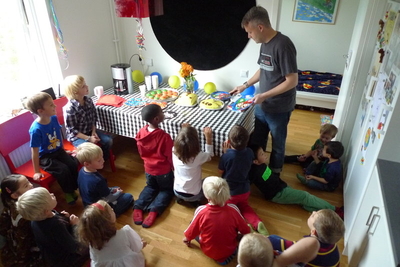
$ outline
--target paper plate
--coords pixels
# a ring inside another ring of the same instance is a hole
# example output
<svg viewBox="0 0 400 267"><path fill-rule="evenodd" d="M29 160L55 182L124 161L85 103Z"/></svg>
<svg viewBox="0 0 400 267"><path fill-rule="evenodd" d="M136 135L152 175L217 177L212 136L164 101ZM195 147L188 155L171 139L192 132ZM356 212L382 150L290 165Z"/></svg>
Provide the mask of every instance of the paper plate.
<svg viewBox="0 0 400 267"><path fill-rule="evenodd" d="M208 110L214 110L212 111L220 110L224 108L224 104L226 104L222 101L217 99L216 99L211 98L207 99L200 101L199 106L201 109Z"/></svg>
<svg viewBox="0 0 400 267"><path fill-rule="evenodd" d="M152 101L154 102L150 102L145 104L146 106L151 104L155 104L160 106L163 110L164 109L167 107L168 103L164 101L165 102L159 101Z"/></svg>
<svg viewBox="0 0 400 267"><path fill-rule="evenodd" d="M235 111L242 112L246 110L253 105L253 101L251 100L249 100L244 97L240 98L235 102L228 105L227 108L228 109Z"/></svg>
<svg viewBox="0 0 400 267"><path fill-rule="evenodd" d="M223 101L229 100L231 98L231 94L230 96L229 92L221 91L217 91L210 94L210 96L211 98L216 99Z"/></svg>
<svg viewBox="0 0 400 267"><path fill-rule="evenodd" d="M147 99L150 101L154 101L167 102L172 101L178 98L179 94L178 90L169 88L158 88L160 89L151 90L146 92L145 97Z"/></svg>
<svg viewBox="0 0 400 267"><path fill-rule="evenodd" d="M125 101L124 105L131 107L137 108L135 107L141 107L145 105L146 103L146 101L144 99L140 98L132 98L130 99L126 101Z"/></svg>

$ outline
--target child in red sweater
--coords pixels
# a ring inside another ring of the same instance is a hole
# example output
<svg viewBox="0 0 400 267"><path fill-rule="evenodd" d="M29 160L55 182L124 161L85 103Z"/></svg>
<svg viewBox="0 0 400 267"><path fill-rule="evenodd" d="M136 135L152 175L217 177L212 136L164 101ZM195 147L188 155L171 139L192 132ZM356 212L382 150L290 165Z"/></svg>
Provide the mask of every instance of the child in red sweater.
<svg viewBox="0 0 400 267"><path fill-rule="evenodd" d="M142 118L149 124L141 128L135 138L139 153L144 162L144 166L146 175L146 185L140 194L139 199L135 201L133 215L134 224L141 225L145 228L150 227L154 222L157 216L161 214L167 207L174 196L173 187L174 179L172 157L173 140L169 134L159 128L159 124L163 122L164 118L164 114L160 106L155 104L151 104L144 107L141 112ZM143 222L143 211L150 211L148 216Z"/></svg>
<svg viewBox="0 0 400 267"><path fill-rule="evenodd" d="M238 241L237 241L239 232L244 235L250 232L250 228L240 213L239 209L233 204L226 203L230 197L229 186L225 179L216 176L212 176L205 179L202 186L204 194L209 203L198 207L195 212L194 217L188 228L185 230L183 242L190 247L190 243L192 239L196 239L199 243L204 254L213 259L219 264L224 265L228 264L236 255L237 251Z"/></svg>

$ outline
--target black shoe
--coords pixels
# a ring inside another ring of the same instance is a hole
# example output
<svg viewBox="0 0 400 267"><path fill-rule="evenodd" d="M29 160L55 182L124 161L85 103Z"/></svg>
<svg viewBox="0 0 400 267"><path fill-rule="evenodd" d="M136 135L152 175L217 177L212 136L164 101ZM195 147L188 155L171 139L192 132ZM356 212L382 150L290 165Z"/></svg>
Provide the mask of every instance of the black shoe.
<svg viewBox="0 0 400 267"><path fill-rule="evenodd" d="M293 155L289 156L285 156L284 159L284 163L297 163L298 161L298 157L301 155Z"/></svg>
<svg viewBox="0 0 400 267"><path fill-rule="evenodd" d="M192 207L196 208L200 206L201 205L200 201L195 201L193 202L188 202Z"/></svg>

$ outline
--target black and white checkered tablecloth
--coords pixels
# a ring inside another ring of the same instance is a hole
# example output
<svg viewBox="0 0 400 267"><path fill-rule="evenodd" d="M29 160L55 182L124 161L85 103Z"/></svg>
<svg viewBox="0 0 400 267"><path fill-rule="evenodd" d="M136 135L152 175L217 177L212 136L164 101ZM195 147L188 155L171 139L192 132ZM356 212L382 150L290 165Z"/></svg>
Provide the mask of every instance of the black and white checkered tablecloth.
<svg viewBox="0 0 400 267"><path fill-rule="evenodd" d="M243 112L236 112L225 108L221 110L205 110L201 109L197 106L193 107L184 107L176 105L170 102L163 112L170 111L175 112L177 116L170 119L166 119L161 123L160 128L170 134L173 139L176 137L181 127L181 124L185 122L189 123L198 130L201 143L201 148L204 149L205 139L203 132L204 127L211 127L213 134L214 153L218 156L222 156L222 143L227 140L229 131L233 125L238 124L243 126L251 133L254 127L254 117L253 112L254 106ZM102 130L115 134L133 138L135 137L140 128L144 127L146 123L141 117L141 108L135 108L124 105L118 108L112 106L96 105L97 114L99 119L97 127ZM138 88L138 84L134 84L134 94L122 95L120 96L126 99L136 98L141 97ZM200 101L209 97L201 88L197 93ZM113 94L113 89L109 88L103 93L108 94ZM161 83L160 88L168 88L167 84ZM92 97L94 103L97 103L97 96Z"/></svg>

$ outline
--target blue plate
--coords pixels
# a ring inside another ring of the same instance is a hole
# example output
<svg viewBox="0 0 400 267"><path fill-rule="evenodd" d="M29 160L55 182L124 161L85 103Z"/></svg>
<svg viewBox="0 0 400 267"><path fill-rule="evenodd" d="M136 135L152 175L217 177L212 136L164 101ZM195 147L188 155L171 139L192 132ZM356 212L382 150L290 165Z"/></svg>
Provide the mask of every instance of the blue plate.
<svg viewBox="0 0 400 267"><path fill-rule="evenodd" d="M246 97L241 97L235 102L228 105L227 108L228 109L239 112L242 112L246 110L251 106L253 105L253 101L245 98Z"/></svg>
<svg viewBox="0 0 400 267"><path fill-rule="evenodd" d="M217 91L210 94L210 96L211 98L223 101L229 100L231 98L231 94L230 96L229 92L221 91Z"/></svg>

